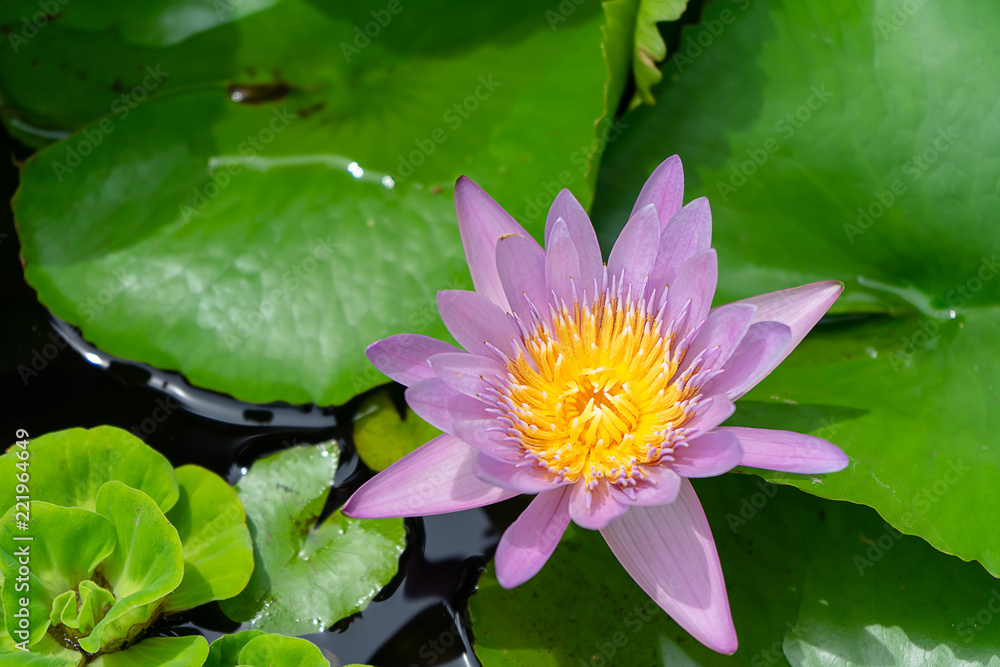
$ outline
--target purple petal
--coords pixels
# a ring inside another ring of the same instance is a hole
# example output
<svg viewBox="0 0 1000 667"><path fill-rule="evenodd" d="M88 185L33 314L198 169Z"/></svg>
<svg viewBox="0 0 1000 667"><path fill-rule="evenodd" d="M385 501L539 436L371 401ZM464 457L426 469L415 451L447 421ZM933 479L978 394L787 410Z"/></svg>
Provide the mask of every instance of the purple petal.
<svg viewBox="0 0 1000 667"><path fill-rule="evenodd" d="M653 172L642 188L632 211L630 218L647 205L653 204L659 215L661 231L665 227L670 219L680 210L683 199L684 185L683 167L679 156L675 155L662 162Z"/></svg>
<svg viewBox="0 0 1000 667"><path fill-rule="evenodd" d="M735 411L735 405L723 395L716 394L708 399L709 404L699 406L697 413L688 422L683 425L686 429L700 433L706 433L717 427L728 419Z"/></svg>
<svg viewBox="0 0 1000 667"><path fill-rule="evenodd" d="M557 221L563 219L571 240L577 251L579 262L578 276L573 276L577 281L578 289L585 288L589 294L593 292L593 283L596 278L599 282L603 280L603 258L595 230L586 212L569 190L564 189L556 197L549 211L546 222L545 247L549 248L551 235Z"/></svg>
<svg viewBox="0 0 1000 667"><path fill-rule="evenodd" d="M488 357L497 357L490 344L508 356L513 354L511 343L520 339L514 326L508 317L500 308L477 293L460 290L444 290L438 292L437 298L438 308L445 326L462 347L472 354Z"/></svg>
<svg viewBox="0 0 1000 667"><path fill-rule="evenodd" d="M416 414L436 428L449 433L453 432L454 422L483 419L489 416L486 412L488 404L462 394L448 386L444 381L436 377L421 381L405 390L405 401Z"/></svg>
<svg viewBox="0 0 1000 667"><path fill-rule="evenodd" d="M650 283L660 291L673 282L684 263L696 255L706 251L711 247L711 212L707 198L703 197L689 203L670 219L660 236L656 260L651 275Z"/></svg>
<svg viewBox="0 0 1000 667"><path fill-rule="evenodd" d="M717 257L715 249L710 249L693 257L682 266L674 283L669 286L667 293L666 318L667 322L677 319L686 310L685 326L678 332L682 336L702 323L708 315L715 292L718 274Z"/></svg>
<svg viewBox="0 0 1000 667"><path fill-rule="evenodd" d="M724 372L707 383L702 392L707 395L724 394L731 400L736 400L755 386L765 377L787 356L791 333L789 327L778 322L766 321L752 324L743 339L726 364Z"/></svg>
<svg viewBox="0 0 1000 667"><path fill-rule="evenodd" d="M679 492L682 478L665 464L652 468L649 472L649 481L634 488L635 499L625 499L628 504L644 506L666 504L673 503Z"/></svg>
<svg viewBox="0 0 1000 667"><path fill-rule="evenodd" d="M581 248L587 246L591 247L595 246L600 260L600 249L596 234L584 207L580 204L570 190L564 189L557 194L550 208L546 219L545 232L545 247L549 244L550 234L556 220L562 218L570 230L575 230L578 234L571 234L574 238L574 242L583 241Z"/></svg>
<svg viewBox="0 0 1000 667"><path fill-rule="evenodd" d="M579 253L569 233L567 223L559 218L553 225L550 236L550 241L546 249L545 267L546 287L550 301L552 294L568 304L582 297L583 291L589 287L589 292L593 292L592 280L590 286L581 279L582 273Z"/></svg>
<svg viewBox="0 0 1000 667"><path fill-rule="evenodd" d="M632 285L638 288L646 285L655 262L659 243L659 221L654 204L648 204L632 215L619 236L610 254L608 264L608 275L621 281L625 285ZM662 294L662 285L657 292Z"/></svg>
<svg viewBox="0 0 1000 667"><path fill-rule="evenodd" d="M460 352L434 355L427 361L438 377L450 387L467 396L494 403L491 382L497 376L506 377L507 372L505 366L494 359Z"/></svg>
<svg viewBox="0 0 1000 667"><path fill-rule="evenodd" d="M821 281L752 297L734 303L747 303L755 305L758 309L753 322L774 321L779 322L789 327L791 331L791 340L789 352L797 346L805 336L834 303L845 288L843 284L837 281Z"/></svg>
<svg viewBox="0 0 1000 667"><path fill-rule="evenodd" d="M683 372L696 360L702 351L707 353L701 357L700 365L715 368L723 367L746 333L755 314L755 309L751 304L726 304L712 310L709 314L704 325L689 347L678 371Z"/></svg>
<svg viewBox="0 0 1000 667"><path fill-rule="evenodd" d="M496 575L501 586L508 589L524 583L537 574L556 548L570 520L568 509L569 492L565 487L556 490L539 493L513 524L505 531L498 544L495 556Z"/></svg>
<svg viewBox="0 0 1000 667"><path fill-rule="evenodd" d="M593 530L601 530L621 518L628 510L629 506L623 494L617 489L611 489L609 485L603 481L598 483L590 495L588 508L588 495L586 483L582 478L574 484L570 493L569 510L572 520L581 527Z"/></svg>
<svg viewBox="0 0 1000 667"><path fill-rule="evenodd" d="M820 438L788 431L735 427L726 427L720 430L731 433L740 441L743 452L742 465L758 468L793 473L816 474L837 472L846 468L849 463L848 457L839 447Z"/></svg>
<svg viewBox="0 0 1000 667"><path fill-rule="evenodd" d="M481 419L454 422L454 435L458 437L479 451L493 458L512 463L517 463L523 460L523 455L517 445L506 440L507 436L503 427L503 422L491 415L489 419Z"/></svg>
<svg viewBox="0 0 1000 667"><path fill-rule="evenodd" d="M729 471L741 464L743 453L738 439L731 433L721 430L704 434L689 441L687 447L679 447L674 450L674 461L669 464L673 470L684 477L691 478L713 477Z"/></svg>
<svg viewBox="0 0 1000 667"><path fill-rule="evenodd" d="M532 494L550 490L563 486L567 482L559 482L556 477L532 462L522 465L523 459L514 463L498 459L486 454L481 453L476 462L476 472L484 480L501 487L520 493Z"/></svg>
<svg viewBox="0 0 1000 667"><path fill-rule="evenodd" d="M529 234L498 204L478 186L464 175L456 182L455 203L459 230L467 262L476 291L484 297L505 311L510 309L498 274L496 262L496 248L498 240L505 235L513 234L531 238Z"/></svg>
<svg viewBox="0 0 1000 667"><path fill-rule="evenodd" d="M422 516L453 512L488 505L517 495L483 481L474 473L474 462L478 453L462 441L449 435L442 435L432 440L398 461L366 483L352 495L342 509L343 514L357 518L376 518Z"/></svg>
<svg viewBox="0 0 1000 667"><path fill-rule="evenodd" d="M545 281L545 253L533 239L517 236L509 236L498 241L496 252L497 270L507 299L513 312L517 314L523 322L531 322L529 299L538 309L548 300Z"/></svg>
<svg viewBox="0 0 1000 667"><path fill-rule="evenodd" d="M623 519L602 530L602 534L620 562L642 589L679 624L707 647L724 654L734 654L738 645L730 611L722 572L713 537L701 506L690 483L684 480L677 499L673 504L648 507L633 507Z"/></svg>
<svg viewBox="0 0 1000 667"><path fill-rule="evenodd" d="M415 334L398 334L371 344L366 350L366 354L373 365L390 378L406 386L436 376L428 364L428 360L432 355L461 351L450 344L426 336Z"/></svg>

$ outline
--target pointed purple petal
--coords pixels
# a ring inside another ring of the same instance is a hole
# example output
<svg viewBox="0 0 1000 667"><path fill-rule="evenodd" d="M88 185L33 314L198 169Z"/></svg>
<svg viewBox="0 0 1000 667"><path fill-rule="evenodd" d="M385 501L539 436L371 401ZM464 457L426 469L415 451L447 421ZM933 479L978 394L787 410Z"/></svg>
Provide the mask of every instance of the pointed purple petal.
<svg viewBox="0 0 1000 667"><path fill-rule="evenodd" d="M554 223L550 236L550 241L546 249L545 268L547 298L546 303L552 300L552 294L567 303L572 303L574 299L582 297L583 290L589 288L588 292L592 292L593 288L581 280L582 272L579 253L570 236L566 222L560 218Z"/></svg>
<svg viewBox="0 0 1000 667"><path fill-rule="evenodd" d="M816 474L837 472L846 468L849 463L848 457L839 447L820 438L788 431L735 427L726 427L721 430L732 434L739 439L743 452L742 465L758 468L793 473Z"/></svg>
<svg viewBox="0 0 1000 667"><path fill-rule="evenodd" d="M478 186L463 175L456 183L455 196L456 212L461 239L475 289L482 296L506 311L509 307L497 270L496 261L496 246L499 239L506 234L515 234L528 238L532 238L506 211Z"/></svg>
<svg viewBox="0 0 1000 667"><path fill-rule="evenodd" d="M684 480L677 500L673 504L648 507L633 507L623 519L601 531L610 547L624 567L646 593L679 624L707 647L724 654L734 654L738 645L716 547L706 518L690 482Z"/></svg>
<svg viewBox="0 0 1000 667"><path fill-rule="evenodd" d="M632 215L619 236L610 254L608 262L608 275L621 281L625 285L632 285L638 289L646 284L656 259L659 242L659 222L655 205L649 204ZM657 293L662 294L662 285Z"/></svg>
<svg viewBox="0 0 1000 667"><path fill-rule="evenodd" d="M546 302L547 296L545 280L545 253L533 239L517 236L509 236L498 241L496 252L497 270L507 299L513 312L517 314L523 322L531 322L528 299L539 309Z"/></svg>
<svg viewBox="0 0 1000 667"><path fill-rule="evenodd" d="M433 355L451 352L461 352L458 348L444 342L418 334L400 334L372 343L366 350L366 354L373 365L390 378L406 386L436 376L428 364L428 359Z"/></svg>
<svg viewBox="0 0 1000 667"><path fill-rule="evenodd" d="M661 293L664 286L673 282L684 263L692 257L708 250L711 246L711 212L707 198L703 197L689 203L670 219L660 236L656 260L651 275L651 284Z"/></svg>
<svg viewBox="0 0 1000 667"><path fill-rule="evenodd" d="M496 376L506 377L506 367L495 359L459 352L434 355L427 361L440 379L453 389L467 396L494 403L490 390L492 386L491 382Z"/></svg>
<svg viewBox="0 0 1000 667"><path fill-rule="evenodd" d="M444 290L437 293L438 310L447 329L463 348L472 354L488 357L497 357L487 343L494 346L506 355L513 355L511 342L520 340L516 330L509 318L500 308L477 293L460 290Z"/></svg>
<svg viewBox="0 0 1000 667"><path fill-rule="evenodd" d="M843 284L837 281L822 281L801 286L760 295L739 301L734 303L747 303L755 305L758 309L753 322L774 321L787 325L791 331L791 341L789 352L797 346L805 336L834 303L845 288Z"/></svg>
<svg viewBox="0 0 1000 667"><path fill-rule="evenodd" d="M564 221L569 235L578 255L578 276L574 276L577 281L578 290L586 287L588 294L592 294L594 280L603 281L603 258L595 230L586 212L569 190L565 189L558 194L549 211L546 222L545 247L549 247L551 236L557 222L560 218Z"/></svg>
<svg viewBox="0 0 1000 667"><path fill-rule="evenodd" d="M723 395L715 395L710 397L710 403L704 406L700 406L696 415L683 425L686 429L694 431L700 434L706 433L717 427L730 417L735 411L735 405Z"/></svg>
<svg viewBox="0 0 1000 667"><path fill-rule="evenodd" d="M585 232L589 229L595 244L597 243L597 238L588 215L583 207L568 189L563 189L557 195L550 208L546 218L544 243L547 248L549 243L551 231L556 220L562 218L570 229ZM578 240L574 235L574 242ZM583 239L587 245L586 239Z"/></svg>
<svg viewBox="0 0 1000 667"><path fill-rule="evenodd" d="M568 509L569 492L565 487L556 490L539 493L513 524L505 531L498 544L495 556L496 575L501 586L508 589L515 587L529 580L542 568L558 544L570 520Z"/></svg>
<svg viewBox="0 0 1000 667"><path fill-rule="evenodd" d="M688 260L682 267L674 283L669 286L667 293L666 319L668 323L679 317L682 312L687 311L685 325L679 332L681 336L703 323L708 315L715 292L718 275L717 255L715 249L710 249Z"/></svg>
<svg viewBox="0 0 1000 667"><path fill-rule="evenodd" d="M736 400L755 386L765 377L787 356L791 333L786 325L771 321L752 324L743 339L726 364L724 372L707 383L702 391L707 395L724 394L731 400Z"/></svg>
<svg viewBox="0 0 1000 667"><path fill-rule="evenodd" d="M587 506L588 498L586 483L581 479L574 484L570 494L569 509L572 520L581 527L593 530L599 530L604 528L621 518L629 509L625 496L617 489L611 489L607 483L599 482L590 495L590 507Z"/></svg>
<svg viewBox="0 0 1000 667"><path fill-rule="evenodd" d="M630 218L647 205L654 204L659 215L661 231L665 227L670 219L680 210L683 199L684 185L683 167L679 156L675 155L662 162L653 172L642 188L632 211Z"/></svg>
<svg viewBox="0 0 1000 667"><path fill-rule="evenodd" d="M483 419L491 415L485 412L489 405L476 399L466 396L451 388L440 379L436 377L421 381L410 387L405 392L406 402L415 413L434 427L451 434L456 421Z"/></svg>
<svg viewBox="0 0 1000 667"><path fill-rule="evenodd" d="M709 314L704 325L689 347L684 359L678 370L684 372L703 350L707 355L703 357L701 363L708 367L721 368L730 357L748 330L755 313L755 308L749 304L727 304L712 310Z"/></svg>
<svg viewBox="0 0 1000 667"><path fill-rule="evenodd" d="M550 490L563 486L567 482L560 482L544 469L533 464L519 465L492 457L481 452L476 462L476 472L484 480L501 487L520 493L532 494ZM517 463L524 463L523 459Z"/></svg>
<svg viewBox="0 0 1000 667"><path fill-rule="evenodd" d="M649 471L649 481L634 488L635 500L626 498L627 504L644 506L674 503L679 492L681 484L681 477L664 463Z"/></svg>
<svg viewBox="0 0 1000 667"><path fill-rule="evenodd" d="M458 437L479 451L493 458L512 463L517 463L523 460L523 454L518 446L506 440L506 435L503 429L503 422L491 415L489 419L481 419L454 422L454 435Z"/></svg>
<svg viewBox="0 0 1000 667"><path fill-rule="evenodd" d="M357 518L376 518L422 516L453 512L488 505L517 495L482 481L474 472L474 462L478 453L462 441L449 435L442 435L422 446L371 479L355 492L343 507L342 514Z"/></svg>
<svg viewBox="0 0 1000 667"><path fill-rule="evenodd" d="M674 461L669 464L673 470L684 477L691 478L713 477L729 471L741 464L743 453L738 439L731 433L721 430L707 433L691 440L686 447L679 447L674 450Z"/></svg>

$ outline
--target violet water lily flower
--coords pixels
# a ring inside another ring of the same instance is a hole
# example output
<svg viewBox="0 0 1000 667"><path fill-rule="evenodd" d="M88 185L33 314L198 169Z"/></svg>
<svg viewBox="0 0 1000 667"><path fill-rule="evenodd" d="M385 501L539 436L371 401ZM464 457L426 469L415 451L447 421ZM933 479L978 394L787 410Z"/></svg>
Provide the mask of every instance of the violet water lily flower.
<svg viewBox="0 0 1000 667"><path fill-rule="evenodd" d="M517 586L535 575L552 553L570 520L584 528L599 530L625 569L651 598L694 637L719 653L734 653L737 642L719 559L706 517L688 479L721 475L739 464L800 474L841 471L849 460L838 447L819 438L786 431L719 427L734 411L734 402L767 376L803 338L843 291L839 281L818 282L711 308L717 280L717 255L711 247L711 213L705 197L682 206L683 172L677 155L661 163L647 182L605 266L589 216L567 189L556 196L546 220L544 249L486 193L464 176L457 182L455 198L459 230L476 291L439 291L438 307L445 325L463 349L421 335L401 334L372 344L367 351L374 366L407 387L406 401L420 417L445 432L371 479L350 498L343 510L348 516L370 518L434 515L483 506L525 493L536 497L502 536L494 558L497 577L503 587Z"/></svg>

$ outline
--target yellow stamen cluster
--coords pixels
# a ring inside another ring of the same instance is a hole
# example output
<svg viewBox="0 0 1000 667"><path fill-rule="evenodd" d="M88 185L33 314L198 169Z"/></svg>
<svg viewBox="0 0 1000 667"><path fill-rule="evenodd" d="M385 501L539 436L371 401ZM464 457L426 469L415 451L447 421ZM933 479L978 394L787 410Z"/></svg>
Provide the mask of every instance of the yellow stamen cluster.
<svg viewBox="0 0 1000 667"><path fill-rule="evenodd" d="M663 334L661 318L642 302L607 296L588 305L575 304L550 309L551 317L534 325L523 341L528 354L507 364L507 381L498 387L510 441L516 441L526 459L571 483L583 477L591 489L602 479L625 489L648 477L644 467L672 460L673 447L683 438L683 425L690 417L691 400L697 392L672 378L683 356L671 348L674 334Z"/></svg>

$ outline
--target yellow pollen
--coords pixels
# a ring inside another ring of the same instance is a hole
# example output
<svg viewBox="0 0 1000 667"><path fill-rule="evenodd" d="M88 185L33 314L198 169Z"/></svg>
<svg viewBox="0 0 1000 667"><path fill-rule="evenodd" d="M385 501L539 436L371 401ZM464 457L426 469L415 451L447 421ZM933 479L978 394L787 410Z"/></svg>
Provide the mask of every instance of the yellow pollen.
<svg viewBox="0 0 1000 667"><path fill-rule="evenodd" d="M587 307L576 304L554 310L550 321L538 324L523 341L528 355L507 364L507 381L498 387L509 424L508 435L517 440L526 458L571 483L583 477L593 484L603 479L624 489L647 477L644 468L667 460L683 434L682 426L690 419L690 400L698 391L672 379L683 356L672 352L673 337L664 337L661 321L643 305L623 299L604 298Z"/></svg>

